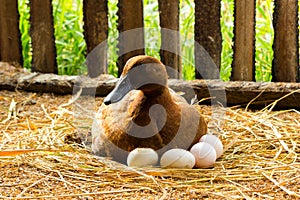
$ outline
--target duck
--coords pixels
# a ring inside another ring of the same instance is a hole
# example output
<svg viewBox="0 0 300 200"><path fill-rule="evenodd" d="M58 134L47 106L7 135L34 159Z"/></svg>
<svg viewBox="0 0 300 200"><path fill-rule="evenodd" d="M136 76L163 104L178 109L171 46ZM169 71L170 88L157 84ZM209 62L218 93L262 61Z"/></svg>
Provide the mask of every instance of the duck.
<svg viewBox="0 0 300 200"><path fill-rule="evenodd" d="M97 113L96 112L92 127L92 151L95 155L103 157L108 157L117 162L125 163L129 152L137 148L153 148L160 156L166 151L173 148L190 149L207 132L207 125L203 117L195 107L191 105L181 96L168 87L168 77L165 65L160 61L153 57L145 55L140 55L131 58L126 62L121 75L115 87L104 99Z"/></svg>

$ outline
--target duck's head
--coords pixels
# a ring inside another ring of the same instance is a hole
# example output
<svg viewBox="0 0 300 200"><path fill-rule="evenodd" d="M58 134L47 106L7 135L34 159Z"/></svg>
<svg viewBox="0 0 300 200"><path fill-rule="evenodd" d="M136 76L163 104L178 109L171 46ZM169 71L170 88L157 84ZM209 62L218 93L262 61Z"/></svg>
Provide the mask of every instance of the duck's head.
<svg viewBox="0 0 300 200"><path fill-rule="evenodd" d="M161 94L167 86L167 74L165 66L157 59L149 56L142 55L140 56L135 56L128 60L124 67L123 71L117 84L113 91L104 99L104 104L108 105L119 101L131 90L142 90L145 96L153 96Z"/></svg>

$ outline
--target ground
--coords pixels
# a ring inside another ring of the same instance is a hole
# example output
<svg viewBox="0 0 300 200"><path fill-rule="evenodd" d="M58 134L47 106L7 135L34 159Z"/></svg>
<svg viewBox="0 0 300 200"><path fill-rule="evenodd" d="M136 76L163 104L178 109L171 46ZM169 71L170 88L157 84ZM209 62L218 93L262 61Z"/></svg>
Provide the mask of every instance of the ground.
<svg viewBox="0 0 300 200"><path fill-rule="evenodd" d="M134 169L111 161L107 158L98 158L92 155L89 150L89 142L85 145L79 144L82 140L77 137L90 134L91 113L95 112L103 99L92 99L84 97L75 101L76 97L45 94L28 93L20 91L0 91L0 199L7 199L296 199L300 198L300 139L299 135L300 125L300 113L295 110L271 111L271 106L259 111L251 111L244 108L221 108L227 114L219 117L219 129L214 129L214 124L209 128L216 130L225 147L225 152L217 161L214 166L208 169L193 169L189 170L163 169L158 167L138 169ZM196 106L209 123L211 119L212 110L210 106Z"/></svg>

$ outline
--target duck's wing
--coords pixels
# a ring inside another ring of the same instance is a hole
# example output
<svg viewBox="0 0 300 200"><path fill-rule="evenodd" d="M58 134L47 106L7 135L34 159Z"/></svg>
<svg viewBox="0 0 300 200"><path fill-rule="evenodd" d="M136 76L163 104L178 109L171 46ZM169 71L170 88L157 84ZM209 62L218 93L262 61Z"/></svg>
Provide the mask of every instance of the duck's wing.
<svg viewBox="0 0 300 200"><path fill-rule="evenodd" d="M137 113L141 106L144 95L141 91L131 90L121 101L108 105L102 104L96 114L92 127L92 149L93 153L99 156L109 157L113 157L112 153L115 155L118 150L115 146L119 144L114 144L110 141L116 141L125 142L118 137L122 137L132 122L132 117ZM120 154L124 153L120 149Z"/></svg>
<svg viewBox="0 0 300 200"><path fill-rule="evenodd" d="M160 149L160 154L169 149L175 148L190 149L192 145L193 145L199 141L202 136L206 134L207 128L206 122L205 122L204 118L200 114L192 105L180 103L180 119L176 129L175 128L176 133L174 137L172 138L171 142L167 144L166 148Z"/></svg>

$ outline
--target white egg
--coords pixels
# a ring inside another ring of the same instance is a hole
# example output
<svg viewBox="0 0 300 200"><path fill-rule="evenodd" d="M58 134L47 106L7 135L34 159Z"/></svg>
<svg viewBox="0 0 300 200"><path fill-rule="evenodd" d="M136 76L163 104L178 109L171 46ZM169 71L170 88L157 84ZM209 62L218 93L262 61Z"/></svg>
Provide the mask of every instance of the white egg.
<svg viewBox="0 0 300 200"><path fill-rule="evenodd" d="M195 163L195 158L192 153L186 150L182 149L172 149L167 151L161 156L160 163L161 167L166 168L173 168L190 169L194 167Z"/></svg>
<svg viewBox="0 0 300 200"><path fill-rule="evenodd" d="M216 151L217 157L218 159L223 153L223 145L221 141L217 136L213 135L211 135L207 134L207 135L202 136L200 140L200 142L204 142L208 143L212 145Z"/></svg>
<svg viewBox="0 0 300 200"><path fill-rule="evenodd" d="M211 166L215 163L217 156L216 152L212 145L209 144L205 142L201 142L194 144L190 151L194 156L196 161L195 166L195 167L200 168L206 168Z"/></svg>
<svg viewBox="0 0 300 200"><path fill-rule="evenodd" d="M138 167L153 166L157 164L158 160L158 154L153 149L149 148L137 148L130 152L127 158L127 162L128 166L133 167Z"/></svg>

